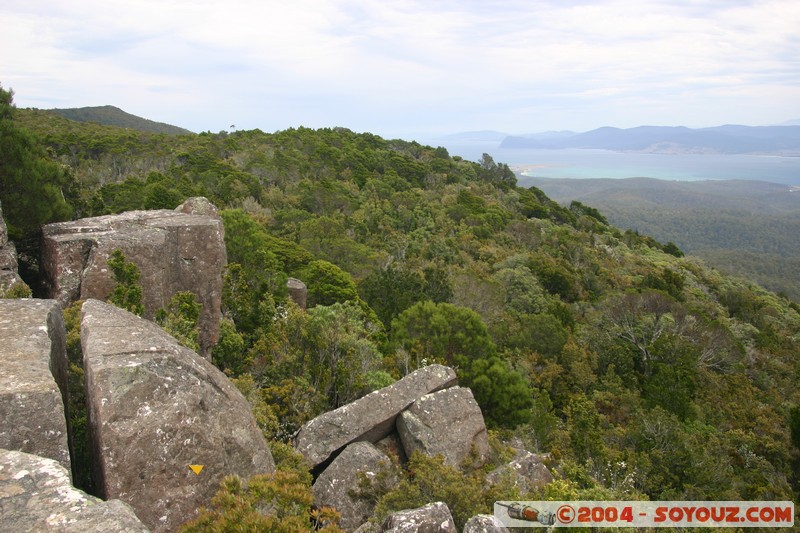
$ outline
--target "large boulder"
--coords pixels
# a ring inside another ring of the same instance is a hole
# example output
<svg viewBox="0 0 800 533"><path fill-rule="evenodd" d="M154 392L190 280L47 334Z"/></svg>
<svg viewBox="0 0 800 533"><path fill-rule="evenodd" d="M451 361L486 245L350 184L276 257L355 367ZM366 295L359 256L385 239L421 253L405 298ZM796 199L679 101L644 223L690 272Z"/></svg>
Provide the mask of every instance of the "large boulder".
<svg viewBox="0 0 800 533"><path fill-rule="evenodd" d="M389 457L369 442L357 442L349 445L342 451L315 481L313 487L314 500L317 507L334 507L341 515L338 525L348 531L353 531L371 517L375 509L375 503L350 492L357 491L363 475L371 482L377 481L382 474L388 478L382 481L390 486L396 484L396 476L393 476Z"/></svg>
<svg viewBox="0 0 800 533"><path fill-rule="evenodd" d="M370 393L351 403L321 415L308 422L301 427L295 439L295 447L305 458L313 469L324 463L350 443L360 441L377 442L386 436L393 430L397 416L417 399L428 393L452 386L456 383L456 375L452 369L441 365L432 365L413 372L391 385Z"/></svg>
<svg viewBox="0 0 800 533"><path fill-rule="evenodd" d="M0 408L0 448L21 451L53 459L69 471L70 459L65 409L67 392L67 363L65 343L65 329L60 307L55 300L22 299L18 300L0 300Z"/></svg>
<svg viewBox="0 0 800 533"><path fill-rule="evenodd" d="M131 507L119 500L104 501L89 495L73 487L67 470L59 463L50 459L16 451L0 450L0 530L11 532L55 531L81 533L104 533L108 532L135 533L149 531L136 516Z"/></svg>
<svg viewBox="0 0 800 533"><path fill-rule="evenodd" d="M120 248L127 260L136 264L141 272L140 283L143 289L143 302L146 318L152 318L157 310L166 306L174 294L180 291L189 291L195 294L202 307L199 323L201 354L210 359L210 348L217 342L221 314L222 272L227 262L222 221L207 200L190 199L176 210L137 211L51 224L43 227L42 259L41 266L48 285L49 295L65 306L79 299L107 299L116 284L107 263L112 251Z"/></svg>
<svg viewBox="0 0 800 533"><path fill-rule="evenodd" d="M413 452L418 451L431 456L442 455L446 464L459 468L467 458L476 467L484 464L489 454L488 436L482 412L469 388L455 387L429 394L418 399L397 418L397 430L406 453L410 457Z"/></svg>
<svg viewBox="0 0 800 533"><path fill-rule="evenodd" d="M458 533L454 521L447 505L442 502L436 502L417 509L406 510L394 513L385 520L382 528L383 532L400 533Z"/></svg>
<svg viewBox="0 0 800 533"><path fill-rule="evenodd" d="M18 274L18 266L16 249L13 243L8 240L7 227L3 218L2 211L2 207L0 204L0 295L15 285L23 282Z"/></svg>
<svg viewBox="0 0 800 533"><path fill-rule="evenodd" d="M288 278L287 285L288 294L292 301L301 308L305 309L307 306L308 289L304 282L295 278Z"/></svg>
<svg viewBox="0 0 800 533"><path fill-rule="evenodd" d="M489 473L486 478L488 483L493 484L498 482L505 477L510 478L511 482L518 488L520 493L524 494L534 489L549 484L554 479L544 462L549 459L549 455L534 454L522 448L511 462L501 466Z"/></svg>
<svg viewBox="0 0 800 533"><path fill-rule="evenodd" d="M82 307L81 337L84 361L90 437L94 456L93 474L99 491L104 498L118 498L130 504L145 524L156 531L170 531L195 516L199 506L208 505L225 475L237 475L243 478L274 471L273 459L246 400L225 375L203 358L178 343L155 324L103 302L88 299ZM189 465L203 465L202 470L196 474Z"/></svg>

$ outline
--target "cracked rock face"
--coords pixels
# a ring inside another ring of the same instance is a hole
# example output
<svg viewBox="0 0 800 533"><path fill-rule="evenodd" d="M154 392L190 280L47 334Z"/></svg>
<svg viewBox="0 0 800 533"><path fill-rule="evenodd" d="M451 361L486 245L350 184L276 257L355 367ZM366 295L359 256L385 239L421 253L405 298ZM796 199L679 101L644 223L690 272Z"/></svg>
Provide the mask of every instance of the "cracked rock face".
<svg viewBox="0 0 800 533"><path fill-rule="evenodd" d="M350 491L357 490L363 475L372 482L383 472L391 476L387 483L392 487L396 482L396 477L391 475L391 462L388 456L368 442L357 442L347 446L316 480L313 486L314 502L317 507L333 507L342 514L338 525L348 531L353 531L373 515L376 502L350 495Z"/></svg>
<svg viewBox="0 0 800 533"><path fill-rule="evenodd" d="M323 414L304 424L298 432L294 446L314 469L324 463L350 443L360 441L377 442L387 436L393 429L397 416L417 399L426 394L454 385L456 381L455 372L450 368L440 365L432 365L413 372L391 385L370 393L351 403Z"/></svg>
<svg viewBox="0 0 800 533"><path fill-rule="evenodd" d="M139 533L148 531L128 505L118 500L103 501L73 487L67 469L53 460L25 453L0 449L0 527L4 531L14 532L37 531L55 531L81 533Z"/></svg>
<svg viewBox="0 0 800 533"><path fill-rule="evenodd" d="M473 466L482 466L488 457L489 448L487 431L482 413L469 388L454 387L429 394L420 398L398 417L397 430L406 453L410 457L415 450L430 456L443 455L446 463L457 468L474 453Z"/></svg>
<svg viewBox="0 0 800 533"><path fill-rule="evenodd" d="M65 411L67 388L67 362L65 341L66 335L60 307L56 301L50 300L21 299L17 300L0 300L0 448L23 451L56 460L66 469L70 469L67 426Z"/></svg>
<svg viewBox="0 0 800 533"><path fill-rule="evenodd" d="M157 310L166 306L177 291L189 291L195 294L202 307L200 319L200 342L202 355L210 359L210 348L217 342L221 315L222 273L226 260L223 225L213 206L204 198L192 198L174 210L135 211L43 226L42 260L41 266L49 286L49 296L65 306L80 299L106 300L116 285L107 262L114 249L120 249L128 261L135 263L141 271L140 283L143 289L143 302L146 318L152 318Z"/></svg>
<svg viewBox="0 0 800 533"><path fill-rule="evenodd" d="M273 459L246 401L226 376L206 360L182 346L155 324L103 302L89 300L83 305L81 335L84 360L90 434L95 461L93 468L96 483L105 498L117 498L130 504L144 523L155 531L172 531L195 516L200 506L208 505L224 476L234 474L244 478L275 471ZM190 470L189 465L204 465L199 475Z"/></svg>
<svg viewBox="0 0 800 533"><path fill-rule="evenodd" d="M0 293L4 292L16 284L23 282L18 274L18 266L16 249L13 243L8 240L7 227L3 218L2 211L2 207L0 204Z"/></svg>

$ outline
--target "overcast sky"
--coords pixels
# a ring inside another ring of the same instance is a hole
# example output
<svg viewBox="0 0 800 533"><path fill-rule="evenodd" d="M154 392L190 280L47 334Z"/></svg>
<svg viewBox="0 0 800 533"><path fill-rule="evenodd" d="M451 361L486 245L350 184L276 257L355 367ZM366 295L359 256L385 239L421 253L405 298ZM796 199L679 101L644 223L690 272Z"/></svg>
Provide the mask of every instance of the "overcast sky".
<svg viewBox="0 0 800 533"><path fill-rule="evenodd" d="M424 139L462 131L493 129L513 134L560 129L584 131L601 126L674 125L701 127L730 123L766 125L800 118L800 0L632 0L628 1L514 0L2 0L0 7L0 84L14 90L18 107L78 107L111 104L137 115L198 131L259 128L268 132L300 125L311 127L341 126L391 137Z"/></svg>

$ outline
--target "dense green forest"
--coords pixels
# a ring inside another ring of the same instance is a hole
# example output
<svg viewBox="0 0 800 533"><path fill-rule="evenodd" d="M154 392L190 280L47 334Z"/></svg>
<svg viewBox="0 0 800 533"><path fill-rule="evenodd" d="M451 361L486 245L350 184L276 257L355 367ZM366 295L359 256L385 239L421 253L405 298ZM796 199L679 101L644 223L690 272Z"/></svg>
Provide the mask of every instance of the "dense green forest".
<svg viewBox="0 0 800 533"><path fill-rule="evenodd" d="M800 488L800 306L755 284L727 276L650 237L612 227L598 210L576 201L564 208L535 187L520 188L511 169L486 155L477 163L450 156L447 150L340 128L224 132L171 136L71 121L45 111L14 109L9 94L0 114L3 165L0 171L0 199L9 224L33 263L35 225L51 220L99 215L134 209L173 208L189 196L205 196L222 209L228 253L221 338L212 355L215 363L235 379L251 402L262 429L282 456L291 456L282 446L306 420L387 384L423 365L442 362L455 368L461 384L472 388L491 429L499 458L505 442L516 436L531 451L550 452L557 481L534 493L505 495L532 499L795 500ZM480 480L483 472L450 472L416 457L416 474L375 494L383 511L437 496L464 513L491 512L490 497ZM301 278L309 287L309 310L299 309L287 300L286 278ZM297 484L311 482L294 470Z"/></svg>
<svg viewBox="0 0 800 533"><path fill-rule="evenodd" d="M756 181L732 180L683 182L641 178L619 179L547 179L526 177L525 182L541 188L553 199L561 203L577 200L598 207L616 227L642 232L662 241L672 241L687 253L701 258L708 264L728 273L752 279L773 291L785 294L796 301L800 299L800 193L785 185Z"/></svg>

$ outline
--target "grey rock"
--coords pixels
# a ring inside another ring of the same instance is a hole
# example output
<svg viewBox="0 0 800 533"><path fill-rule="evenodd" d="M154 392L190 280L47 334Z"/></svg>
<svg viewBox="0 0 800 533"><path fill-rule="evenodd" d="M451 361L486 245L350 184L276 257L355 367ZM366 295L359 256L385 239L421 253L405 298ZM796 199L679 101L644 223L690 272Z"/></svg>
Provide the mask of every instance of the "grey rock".
<svg viewBox="0 0 800 533"><path fill-rule="evenodd" d="M385 521L382 527L383 532L400 533L458 533L450 512L446 504L442 502L436 502L417 509L400 511L389 516Z"/></svg>
<svg viewBox="0 0 800 533"><path fill-rule="evenodd" d="M0 301L0 408L0 448L21 451L57 460L65 469L70 470L70 457L68 445L68 432L65 411L67 392L67 363L63 317L58 302L51 300L17 299Z"/></svg>
<svg viewBox="0 0 800 533"><path fill-rule="evenodd" d="M399 436L395 430L374 444L375 446L384 453L395 458L401 463L406 463L408 459Z"/></svg>
<svg viewBox="0 0 800 533"><path fill-rule="evenodd" d="M413 452L418 451L431 456L444 455L445 463L459 468L474 450L475 458L473 466L482 466L488 457L489 448L487 431L482 413L469 388L454 387L426 395L420 398L397 418L397 430L406 453L410 457Z"/></svg>
<svg viewBox="0 0 800 533"><path fill-rule="evenodd" d="M0 247L4 246L8 241L8 234L7 227L2 214L2 203L0 203Z"/></svg>
<svg viewBox="0 0 800 533"><path fill-rule="evenodd" d="M354 530L371 517L375 509L375 503L349 493L358 490L362 473L372 482L384 471L389 477L386 481L391 485L396 484L396 477L392 473L391 462L388 456L376 448L373 444L366 442L357 442L349 445L342 451L315 481L313 487L314 500L317 507L334 507L341 515L338 525L348 531Z"/></svg>
<svg viewBox="0 0 800 533"><path fill-rule="evenodd" d="M287 285L288 293L293 302L303 309L305 309L307 305L307 296L308 292L307 287L302 281L295 278L289 278L287 281Z"/></svg>
<svg viewBox="0 0 800 533"><path fill-rule="evenodd" d="M219 220L220 218L217 208L207 199L203 197L193 197L188 199L174 210L185 214L205 216L214 219Z"/></svg>
<svg viewBox="0 0 800 533"><path fill-rule="evenodd" d="M273 459L246 400L225 375L210 363L192 351L181 346L155 324L103 302L88 300L83 304L81 334L84 361L90 438L94 456L93 475L102 497L120 499L130 504L144 523L154 531L170 531L195 516L199 506L208 505L225 475L236 475L243 478L274 471ZM190 470L189 465L204 465L199 475Z"/></svg>
<svg viewBox="0 0 800 533"><path fill-rule="evenodd" d="M67 470L54 460L16 451L0 450L0 530L11 532L27 532L52 531L82 533L136 533L149 531L137 517L130 506L118 500L103 501L73 487Z"/></svg>
<svg viewBox="0 0 800 533"><path fill-rule="evenodd" d="M499 467L488 474L486 479L488 483L495 484L505 477L509 477L522 494L526 493L536 488L541 487L553 481L553 477L544 462L549 459L549 455L543 454L534 454L525 450L520 450L512 461L505 465Z"/></svg>
<svg viewBox="0 0 800 533"><path fill-rule="evenodd" d="M208 200L190 199L176 210L137 211L52 224L43 227L42 259L41 266L49 287L49 297L56 299L64 306L80 299L106 300L116 285L107 262L114 249L121 249L127 260L136 264L141 272L140 283L143 289L144 316L151 319L157 310L166 306L177 291L189 291L194 293L202 307L199 323L201 354L208 359L211 347L217 342L221 317L222 272L227 262L222 221L217 216L194 213L208 211L201 208Z"/></svg>
<svg viewBox="0 0 800 533"><path fill-rule="evenodd" d="M2 207L0 204L0 294L1 294L22 281L18 274L18 265L16 249L13 243L8 240L7 227L3 218L2 211Z"/></svg>
<svg viewBox="0 0 800 533"><path fill-rule="evenodd" d="M316 417L302 426L295 439L295 447L314 469L353 441L378 442L392 431L397 416L417 399L428 393L452 386L456 383L456 374L451 368L440 365L431 365L411 373L393 384L368 394L356 401Z"/></svg>
<svg viewBox="0 0 800 533"><path fill-rule="evenodd" d="M360 526L353 531L353 533L381 533L381 529L378 525L371 522L366 522Z"/></svg>
<svg viewBox="0 0 800 533"><path fill-rule="evenodd" d="M509 531L499 519L492 515L476 515L468 520L464 526L463 533L506 533Z"/></svg>

